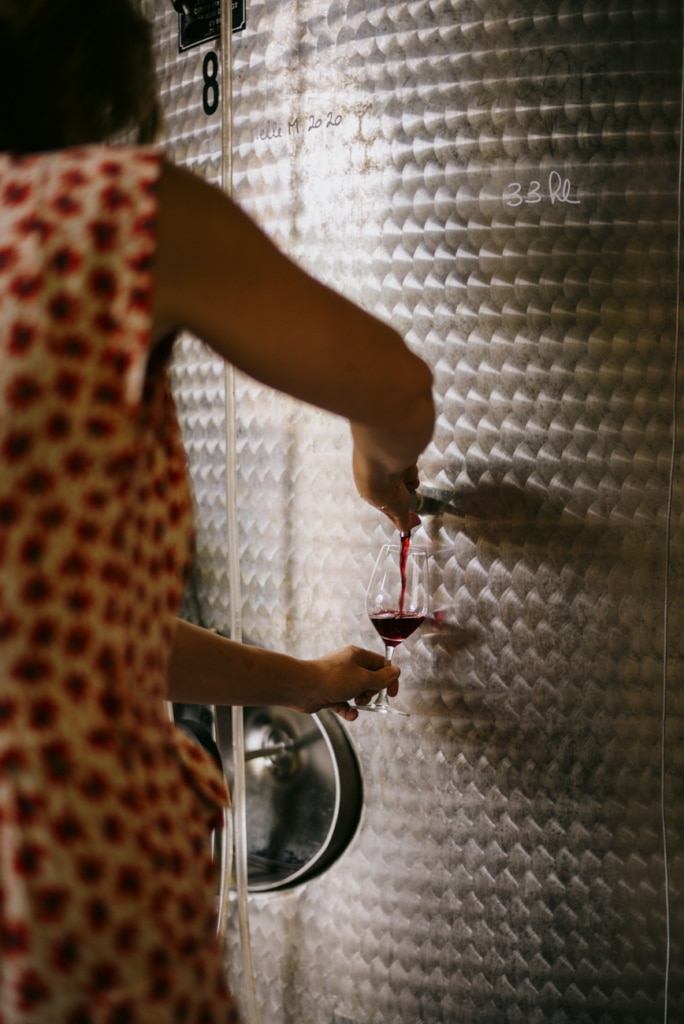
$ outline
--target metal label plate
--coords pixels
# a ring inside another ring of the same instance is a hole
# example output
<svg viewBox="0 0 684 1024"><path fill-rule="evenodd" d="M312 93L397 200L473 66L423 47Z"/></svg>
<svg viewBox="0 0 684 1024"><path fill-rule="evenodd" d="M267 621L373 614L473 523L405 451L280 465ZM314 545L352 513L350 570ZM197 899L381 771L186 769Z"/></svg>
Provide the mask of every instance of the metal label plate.
<svg viewBox="0 0 684 1024"><path fill-rule="evenodd" d="M184 11L178 14L179 28L179 52L183 52L208 41L218 38L220 34L220 0L196 0L195 4L186 4ZM232 29L234 33L244 30L246 26L246 0L233 0L232 7Z"/></svg>

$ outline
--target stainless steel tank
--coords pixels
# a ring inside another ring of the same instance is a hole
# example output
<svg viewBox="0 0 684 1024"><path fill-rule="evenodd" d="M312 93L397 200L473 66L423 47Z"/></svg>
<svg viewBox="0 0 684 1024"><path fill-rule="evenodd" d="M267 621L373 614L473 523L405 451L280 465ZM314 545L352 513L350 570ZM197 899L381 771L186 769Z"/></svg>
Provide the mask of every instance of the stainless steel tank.
<svg viewBox="0 0 684 1024"><path fill-rule="evenodd" d="M434 439L422 461L422 487L454 510L425 520L414 540L430 549L435 615L397 654L408 720L361 719L348 730L363 772L364 808L352 845L325 873L285 891L256 893L250 898L258 997L268 1024L651 1024L684 1021L683 895L683 638L681 270L682 8L680 0L304 0L295 3L251 1L233 48L235 197L285 249L319 276L396 325L433 367L439 414ZM307 657L346 642L378 645L362 609L365 583L388 526L356 498L349 476L349 442L343 425L242 379L238 383L238 495L244 632L252 641ZM229 601L225 572L225 416L221 366L192 339L182 341L174 365L174 384L196 488L200 536L192 614L206 625L225 630ZM166 0L149 1L156 28L170 155L217 180L222 126L202 104L216 39L179 54L177 17Z"/></svg>

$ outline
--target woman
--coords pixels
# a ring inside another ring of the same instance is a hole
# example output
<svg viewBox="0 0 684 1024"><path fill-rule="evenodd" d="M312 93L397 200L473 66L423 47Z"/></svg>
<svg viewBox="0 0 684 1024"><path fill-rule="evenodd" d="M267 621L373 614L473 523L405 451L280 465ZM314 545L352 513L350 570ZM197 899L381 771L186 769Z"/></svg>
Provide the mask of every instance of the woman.
<svg viewBox="0 0 684 1024"><path fill-rule="evenodd" d="M416 485L416 461L434 426L430 372L393 331L296 268L222 192L168 163L148 144L158 116L148 27L131 0L0 0L0 596L0 1024L162 1024L237 1020L214 935L215 882L206 839L228 795L210 759L169 723L164 699L213 704L281 704L309 713L329 706L350 721L357 716L353 705L384 686L397 693L397 674L378 654L349 647L310 662L242 646L175 619L192 555L191 505L182 446L164 374L171 343L179 328L193 331L238 368L269 385L349 419L353 440L353 472L359 493L403 530L412 523L407 485ZM103 142L135 127L139 144L113 147Z"/></svg>

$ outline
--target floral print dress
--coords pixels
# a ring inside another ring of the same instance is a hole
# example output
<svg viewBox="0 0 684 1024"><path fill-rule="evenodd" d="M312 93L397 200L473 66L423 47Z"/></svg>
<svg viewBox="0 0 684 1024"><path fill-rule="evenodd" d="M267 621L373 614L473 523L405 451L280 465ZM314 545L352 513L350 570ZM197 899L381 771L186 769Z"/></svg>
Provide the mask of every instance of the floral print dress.
<svg viewBox="0 0 684 1024"><path fill-rule="evenodd" d="M165 678L175 619L192 556L192 512L184 456L160 349L150 349L150 302L154 271L156 195L162 157L150 148L85 148L27 157L0 156L0 1024L227 1024L237 1019L215 934L216 878L208 840L228 796L212 760L169 720L164 702Z"/></svg>

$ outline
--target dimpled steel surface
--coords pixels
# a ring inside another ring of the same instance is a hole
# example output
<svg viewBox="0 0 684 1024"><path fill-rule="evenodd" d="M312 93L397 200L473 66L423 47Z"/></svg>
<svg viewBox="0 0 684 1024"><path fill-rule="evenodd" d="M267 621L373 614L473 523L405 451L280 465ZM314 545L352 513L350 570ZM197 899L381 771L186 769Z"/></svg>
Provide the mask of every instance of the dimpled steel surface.
<svg viewBox="0 0 684 1024"><path fill-rule="evenodd" d="M413 540L430 551L435 614L397 654L407 719L362 718L349 729L363 768L366 806L352 846L327 873L298 889L250 898L258 996L268 1024L651 1024L684 1020L683 895L683 575L679 289L682 14L680 0L304 0L269 4L251 0L245 32L233 39L235 197L297 261L397 326L434 369L438 416L434 439L420 463L424 490L454 505L458 513L425 520ZM239 520L245 633L252 641L308 657L348 641L379 646L362 608L375 551L390 532L381 517L360 503L350 482L348 432L330 417L238 380ZM224 451L220 365L188 339L180 345L173 373L198 499L200 539L193 613L207 625L225 627ZM217 42L178 56L170 4L147 4L154 14L171 155L216 176L220 124L202 111L203 57Z"/></svg>

